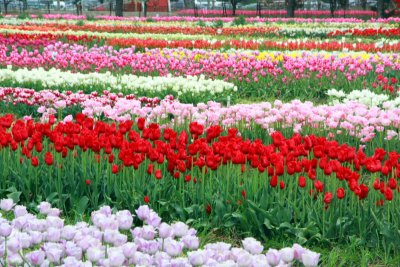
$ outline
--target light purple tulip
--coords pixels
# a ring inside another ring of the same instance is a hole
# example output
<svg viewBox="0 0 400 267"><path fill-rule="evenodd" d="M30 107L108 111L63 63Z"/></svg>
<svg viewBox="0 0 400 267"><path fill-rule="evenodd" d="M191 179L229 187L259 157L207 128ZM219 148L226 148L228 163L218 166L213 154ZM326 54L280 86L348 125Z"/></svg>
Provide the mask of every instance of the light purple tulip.
<svg viewBox="0 0 400 267"><path fill-rule="evenodd" d="M127 242L129 243L125 243L122 247L124 255L127 258L133 258L135 256L135 252L136 252L138 248L137 245L131 242Z"/></svg>
<svg viewBox="0 0 400 267"><path fill-rule="evenodd" d="M58 228L53 227L49 227L47 230L46 239L47 241L52 242L58 242L61 238L61 230Z"/></svg>
<svg viewBox="0 0 400 267"><path fill-rule="evenodd" d="M243 247L243 248L252 254L259 254L263 251L264 247L262 246L260 242L255 239L251 237L247 238L246 238L242 241Z"/></svg>
<svg viewBox="0 0 400 267"><path fill-rule="evenodd" d="M294 244L292 248L294 249L294 257L296 260L300 260L302 259L302 255L306 250L306 249L302 247L302 246L298 244Z"/></svg>
<svg viewBox="0 0 400 267"><path fill-rule="evenodd" d="M122 266L125 260L125 257L121 248L111 248L107 251L109 262L110 260L110 266L115 267L117 267Z"/></svg>
<svg viewBox="0 0 400 267"><path fill-rule="evenodd" d="M74 237L76 233L76 230L74 226L68 225L66 226L62 229L61 237L66 240L72 240Z"/></svg>
<svg viewBox="0 0 400 267"><path fill-rule="evenodd" d="M37 251L33 251L27 254L26 255L25 257L30 264L33 265L41 265L43 262L45 258L45 254L44 252L40 250L35 250Z"/></svg>
<svg viewBox="0 0 400 267"><path fill-rule="evenodd" d="M294 249L292 248L284 248L279 251L280 253L281 260L282 260L286 263L291 263L294 259Z"/></svg>
<svg viewBox="0 0 400 267"><path fill-rule="evenodd" d="M159 229L158 228L160 238L164 239L169 237L173 237L173 230L171 226L164 222L160 224Z"/></svg>
<svg viewBox="0 0 400 267"><path fill-rule="evenodd" d="M15 217L18 217L26 215L28 213L26 208L25 206L17 205L16 207L15 205L14 212Z"/></svg>
<svg viewBox="0 0 400 267"><path fill-rule="evenodd" d="M199 266L204 264L207 260L207 254L205 251L201 250L196 250L198 251L194 251L188 252L188 257L190 264L194 265L195 266Z"/></svg>
<svg viewBox="0 0 400 267"><path fill-rule="evenodd" d="M119 229L126 230L130 229L132 225L133 221L133 218L131 213L127 210L122 210L124 211L118 211L116 214L117 220L119 224Z"/></svg>
<svg viewBox="0 0 400 267"><path fill-rule="evenodd" d="M46 202L41 202L39 205L39 212L42 214L47 215L51 209L52 208L50 203Z"/></svg>
<svg viewBox="0 0 400 267"><path fill-rule="evenodd" d="M314 267L318 266L320 254L315 252L309 251L311 250L306 250L302 255L302 263L303 263L305 267Z"/></svg>
<svg viewBox="0 0 400 267"><path fill-rule="evenodd" d="M23 259L18 253L14 252L8 255L8 261L11 265L15 266L19 266L23 263Z"/></svg>
<svg viewBox="0 0 400 267"><path fill-rule="evenodd" d="M97 263L100 259L104 258L105 253L104 252L101 248L97 247L92 247L88 249L86 253L86 256L88 260L94 263Z"/></svg>
<svg viewBox="0 0 400 267"><path fill-rule="evenodd" d="M0 202L0 209L7 212L8 211L12 210L12 209L14 205L14 203L12 199L2 199Z"/></svg>
<svg viewBox="0 0 400 267"><path fill-rule="evenodd" d="M183 243L185 248L191 250L193 250L198 249L198 248L200 244L199 238L195 236L190 235L186 235L181 238L181 240Z"/></svg>
<svg viewBox="0 0 400 267"><path fill-rule="evenodd" d="M18 237L14 236L12 237L10 237L7 242L7 249L12 252L15 253L22 248L20 243Z"/></svg>
<svg viewBox="0 0 400 267"><path fill-rule="evenodd" d="M181 254L183 249L183 245L182 243L172 239L173 238L168 238L164 240L164 251L170 255L171 257L175 257Z"/></svg>
<svg viewBox="0 0 400 267"><path fill-rule="evenodd" d="M152 211L149 214L149 215L145 222L150 225L154 227L158 227L161 223L161 219L156 212Z"/></svg>
<svg viewBox="0 0 400 267"><path fill-rule="evenodd" d="M280 254L278 250L274 249L269 249L266 254L267 259L268 263L272 266L277 266L279 264L280 260Z"/></svg>
<svg viewBox="0 0 400 267"><path fill-rule="evenodd" d="M0 224L0 236L5 237L11 236L10 235L12 231L12 228L8 223L4 222Z"/></svg>
<svg viewBox="0 0 400 267"><path fill-rule="evenodd" d="M148 219L150 214L150 210L148 206L147 205L143 205L139 207L136 211L136 213L139 219L143 221L147 220Z"/></svg>
<svg viewBox="0 0 400 267"><path fill-rule="evenodd" d="M185 223L181 222L175 222L177 223L173 223L171 226L173 230L174 235L178 237L182 237L188 233L189 228Z"/></svg>

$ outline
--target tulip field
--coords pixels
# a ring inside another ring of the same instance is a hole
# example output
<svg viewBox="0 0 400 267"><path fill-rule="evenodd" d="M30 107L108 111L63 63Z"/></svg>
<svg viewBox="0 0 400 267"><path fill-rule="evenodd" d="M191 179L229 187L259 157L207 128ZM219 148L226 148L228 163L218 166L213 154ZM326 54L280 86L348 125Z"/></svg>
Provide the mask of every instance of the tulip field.
<svg viewBox="0 0 400 267"><path fill-rule="evenodd" d="M169 17L148 18L100 16L94 17L53 14L37 16L4 16L0 21L0 266L244 266L400 266L400 19L325 18L321 12L321 18ZM360 17L373 16L366 11Z"/></svg>

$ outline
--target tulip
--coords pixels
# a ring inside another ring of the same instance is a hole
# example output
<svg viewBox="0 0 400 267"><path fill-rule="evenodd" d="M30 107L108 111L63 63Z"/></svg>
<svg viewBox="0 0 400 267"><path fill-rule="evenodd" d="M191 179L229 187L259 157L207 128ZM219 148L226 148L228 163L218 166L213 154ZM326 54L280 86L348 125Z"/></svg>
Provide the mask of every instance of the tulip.
<svg viewBox="0 0 400 267"><path fill-rule="evenodd" d="M280 256L281 256L278 250L274 249L269 249L266 254L268 264L270 264L272 266L277 266L279 264L280 260Z"/></svg>
<svg viewBox="0 0 400 267"><path fill-rule="evenodd" d="M314 267L318 266L319 259L320 255L321 254L313 252L308 250L307 250L301 255L302 263L303 263L305 267Z"/></svg>
<svg viewBox="0 0 400 267"><path fill-rule="evenodd" d="M4 222L0 224L0 236L5 237L11 236L10 235L12 231L12 228L8 223Z"/></svg>
<svg viewBox="0 0 400 267"><path fill-rule="evenodd" d="M284 248L279 251L280 253L280 257L285 263L289 263L293 261L294 260L294 256L295 252L293 248Z"/></svg>
<svg viewBox="0 0 400 267"><path fill-rule="evenodd" d="M263 250L264 249L260 242L256 240L255 239L250 237L251 238L246 238L242 241L243 247L246 250L252 254L257 255L255 254L260 254Z"/></svg>
<svg viewBox="0 0 400 267"><path fill-rule="evenodd" d="M14 204L13 200L11 199L2 199L0 202L0 209L7 212L9 211L13 208Z"/></svg>

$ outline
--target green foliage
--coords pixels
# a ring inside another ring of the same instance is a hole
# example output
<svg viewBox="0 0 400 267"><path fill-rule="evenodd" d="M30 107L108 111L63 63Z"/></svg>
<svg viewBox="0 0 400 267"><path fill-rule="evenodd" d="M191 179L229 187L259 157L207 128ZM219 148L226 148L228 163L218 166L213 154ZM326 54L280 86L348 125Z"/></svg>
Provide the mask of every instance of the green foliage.
<svg viewBox="0 0 400 267"><path fill-rule="evenodd" d="M86 23L82 20L80 20L76 22L76 26L84 26L85 24Z"/></svg>
<svg viewBox="0 0 400 267"><path fill-rule="evenodd" d="M150 17L149 17L145 20L148 22L154 22L154 19Z"/></svg>
<svg viewBox="0 0 400 267"><path fill-rule="evenodd" d="M24 12L19 14L18 13L17 19L26 19L30 18L29 14Z"/></svg>
<svg viewBox="0 0 400 267"><path fill-rule="evenodd" d="M205 22L202 20L198 20L196 24L197 26L202 27L206 27L207 26Z"/></svg>
<svg viewBox="0 0 400 267"><path fill-rule="evenodd" d="M86 20L89 21L94 21L97 19L92 15L88 15L90 14L86 15Z"/></svg>
<svg viewBox="0 0 400 267"><path fill-rule="evenodd" d="M243 15L239 15L241 16L235 18L232 23L233 25L238 26L242 26L246 24L247 24L246 19Z"/></svg>
<svg viewBox="0 0 400 267"><path fill-rule="evenodd" d="M212 24L212 27L217 28L223 28L224 24L222 20L214 20Z"/></svg>

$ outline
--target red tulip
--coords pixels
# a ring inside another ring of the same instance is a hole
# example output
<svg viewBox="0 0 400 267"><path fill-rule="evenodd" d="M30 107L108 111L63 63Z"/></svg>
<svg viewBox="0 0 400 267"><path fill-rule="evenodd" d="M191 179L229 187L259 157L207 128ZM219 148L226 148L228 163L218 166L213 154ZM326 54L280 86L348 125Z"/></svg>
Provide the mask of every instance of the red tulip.
<svg viewBox="0 0 400 267"><path fill-rule="evenodd" d="M284 181L281 180L280 183L280 189L284 189L285 188L285 184Z"/></svg>
<svg viewBox="0 0 400 267"><path fill-rule="evenodd" d="M144 201L145 203L149 203L149 196L144 196Z"/></svg>
<svg viewBox="0 0 400 267"><path fill-rule="evenodd" d="M156 169L155 174L156 179L161 179L162 178L162 174L161 170L157 170Z"/></svg>
<svg viewBox="0 0 400 267"><path fill-rule="evenodd" d="M117 174L119 170L117 165L115 164L113 164L112 167L112 172L113 174Z"/></svg>
<svg viewBox="0 0 400 267"><path fill-rule="evenodd" d="M299 186L302 188L304 188L306 185L306 178L304 176L300 176L298 182Z"/></svg>
<svg viewBox="0 0 400 267"><path fill-rule="evenodd" d="M31 161L32 166L37 167L39 162L38 163L38 158L37 157L33 157L32 156Z"/></svg>
<svg viewBox="0 0 400 267"><path fill-rule="evenodd" d="M276 187L278 183L278 176L274 175L275 176L272 176L270 180L270 184L272 187Z"/></svg>
<svg viewBox="0 0 400 267"><path fill-rule="evenodd" d="M45 157L45 163L48 165L52 165L53 163L53 157L51 153L50 152L46 152Z"/></svg>
<svg viewBox="0 0 400 267"><path fill-rule="evenodd" d="M395 179L394 178L390 178L388 182L388 186L392 189L396 189L397 187L397 183Z"/></svg>
<svg viewBox="0 0 400 267"><path fill-rule="evenodd" d="M205 210L206 208L206 213L209 214L211 214L212 209L210 204L207 204Z"/></svg>
<svg viewBox="0 0 400 267"><path fill-rule="evenodd" d="M154 170L154 165L150 163L148 166L147 171L148 174L152 174Z"/></svg>
<svg viewBox="0 0 400 267"><path fill-rule="evenodd" d="M324 201L325 204L330 204L332 200L333 196L334 195L330 192L325 192L323 201Z"/></svg>
<svg viewBox="0 0 400 267"><path fill-rule="evenodd" d="M386 199L386 200L391 201L393 198L393 192L391 188L387 187L384 193L384 195Z"/></svg>
<svg viewBox="0 0 400 267"><path fill-rule="evenodd" d="M85 181L86 185L90 185L91 184L91 180L90 179L86 179Z"/></svg>
<svg viewBox="0 0 400 267"><path fill-rule="evenodd" d="M337 191L337 198L339 199L343 199L345 195L345 192L343 188L339 188Z"/></svg>
<svg viewBox="0 0 400 267"><path fill-rule="evenodd" d="M243 199L246 200L247 194L245 190L242 190L241 194L242 194Z"/></svg>
<svg viewBox="0 0 400 267"><path fill-rule="evenodd" d="M321 192L319 193L323 192L324 186L324 185L321 181L317 180L314 182L314 187L316 188L317 192Z"/></svg>
<svg viewBox="0 0 400 267"><path fill-rule="evenodd" d="M377 178L376 178L373 184L374 189L376 190L380 189L380 180Z"/></svg>
<svg viewBox="0 0 400 267"><path fill-rule="evenodd" d="M145 125L145 118L139 118L137 122L137 125L138 129L142 131L144 129Z"/></svg>

